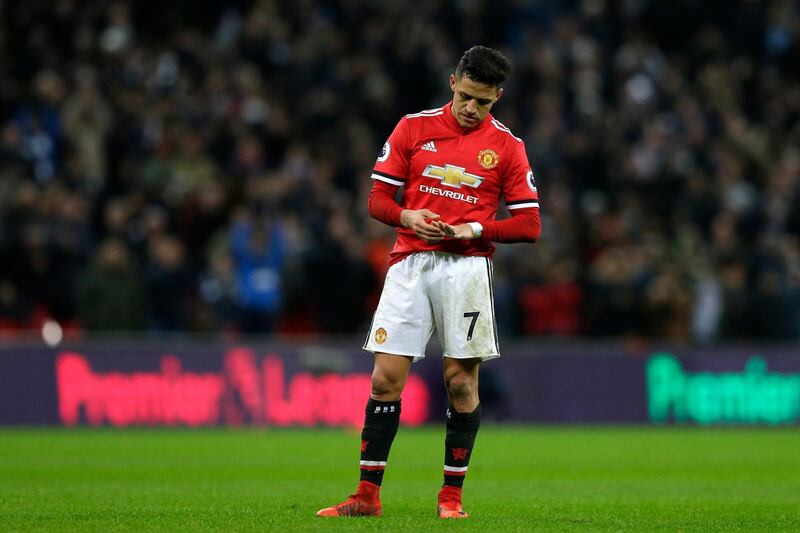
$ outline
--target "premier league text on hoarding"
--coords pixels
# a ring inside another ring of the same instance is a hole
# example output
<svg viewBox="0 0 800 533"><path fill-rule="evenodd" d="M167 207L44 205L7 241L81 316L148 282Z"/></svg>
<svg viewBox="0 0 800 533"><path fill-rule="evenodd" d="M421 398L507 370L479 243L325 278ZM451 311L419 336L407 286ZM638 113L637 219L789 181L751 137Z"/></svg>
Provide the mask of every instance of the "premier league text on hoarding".
<svg viewBox="0 0 800 533"><path fill-rule="evenodd" d="M245 423L283 426L300 425L361 426L364 416L363 407L370 390L370 375L366 373L326 373L315 375L309 372L299 372L287 377L282 357L268 354L259 361L250 349L240 348L225 353L222 372L197 373L183 371L181 360L175 355L163 355L158 372L95 372L84 355L72 352L59 353L56 360L56 380L60 421L67 425L79 424L124 426L135 425L210 425L222 423L236 425ZM424 381L413 373L409 378L403 396L402 422L407 425L420 425L428 419L429 391Z"/></svg>
<svg viewBox="0 0 800 533"><path fill-rule="evenodd" d="M767 363L763 358L755 356L748 359L742 372L714 373L707 372L687 373L678 359L669 353L657 353L647 362L646 371L649 418L655 422L665 422L671 418L678 422L692 421L702 424L730 423L735 424L775 424L796 423L800 418L800 374L785 374L767 371Z"/></svg>

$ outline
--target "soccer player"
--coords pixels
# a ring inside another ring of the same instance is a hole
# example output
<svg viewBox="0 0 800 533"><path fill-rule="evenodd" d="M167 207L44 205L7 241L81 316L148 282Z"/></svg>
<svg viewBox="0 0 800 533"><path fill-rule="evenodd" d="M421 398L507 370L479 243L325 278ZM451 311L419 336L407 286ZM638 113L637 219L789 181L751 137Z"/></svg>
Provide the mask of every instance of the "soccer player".
<svg viewBox="0 0 800 533"><path fill-rule="evenodd" d="M453 100L440 108L410 114L401 119L380 152L372 174L374 182L369 198L369 213L376 219L397 228L397 239L392 251L384 287L364 348L375 354L372 387L361 438L360 480L356 493L340 504L318 511L319 516L377 516L381 514L379 493L391 445L399 426L402 392L413 362L423 358L430 335L436 330L443 347L444 380L448 398L444 463L444 482L438 496L438 515L442 518L467 518L462 506L462 488L482 414L478 394L479 365L499 356L492 295L492 242L535 242L541 230L537 189L523 142L489 113L504 91L501 87L511 67L509 60L496 50L476 45L465 52L450 78ZM502 220L495 220L501 196L512 216ZM404 187L400 206L394 199L399 187Z"/></svg>

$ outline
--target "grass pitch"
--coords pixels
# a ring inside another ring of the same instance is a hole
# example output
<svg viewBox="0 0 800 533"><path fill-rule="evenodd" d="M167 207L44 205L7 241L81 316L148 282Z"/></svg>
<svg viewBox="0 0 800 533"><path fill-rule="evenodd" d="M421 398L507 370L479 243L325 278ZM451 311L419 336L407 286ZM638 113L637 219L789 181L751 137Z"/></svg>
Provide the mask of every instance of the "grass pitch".
<svg viewBox="0 0 800 533"><path fill-rule="evenodd" d="M433 530L474 531L800 531L800 432L792 429L613 428L485 427L481 429L465 487L465 509L473 515L467 521L441 521L435 517L435 498L441 482L443 428L401 429L392 451L382 493L384 516L379 518L315 519L317 509L342 500L356 486L359 434L341 430L226 430L0 429L0 530L7 531L203 531L412 531Z"/></svg>

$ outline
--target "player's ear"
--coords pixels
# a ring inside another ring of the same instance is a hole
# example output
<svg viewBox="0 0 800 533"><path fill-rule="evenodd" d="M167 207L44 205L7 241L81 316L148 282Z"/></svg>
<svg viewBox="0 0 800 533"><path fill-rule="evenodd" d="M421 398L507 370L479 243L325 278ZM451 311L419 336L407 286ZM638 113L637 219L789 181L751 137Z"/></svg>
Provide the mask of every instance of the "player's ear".
<svg viewBox="0 0 800 533"><path fill-rule="evenodd" d="M499 100L501 97L504 91L504 89L500 87L497 88L496 96L496 100Z"/></svg>
<svg viewBox="0 0 800 533"><path fill-rule="evenodd" d="M450 77L450 86L452 91L455 92L455 88L456 78L454 74L451 74Z"/></svg>

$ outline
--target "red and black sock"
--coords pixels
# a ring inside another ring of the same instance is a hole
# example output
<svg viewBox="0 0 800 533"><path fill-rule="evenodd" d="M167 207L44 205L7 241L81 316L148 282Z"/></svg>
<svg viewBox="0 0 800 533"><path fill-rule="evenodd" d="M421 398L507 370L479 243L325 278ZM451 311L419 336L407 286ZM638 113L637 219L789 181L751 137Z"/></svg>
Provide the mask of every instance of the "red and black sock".
<svg viewBox="0 0 800 533"><path fill-rule="evenodd" d="M384 471L392 443L399 426L401 401L383 402L370 398L367 403L365 421L362 432L360 469L361 473L360 479L380 486L382 481Z"/></svg>
<svg viewBox="0 0 800 533"><path fill-rule="evenodd" d="M462 487L478 430L480 425L481 409L480 403L472 413L458 413L451 405L448 409L447 416L444 466L444 486Z"/></svg>

